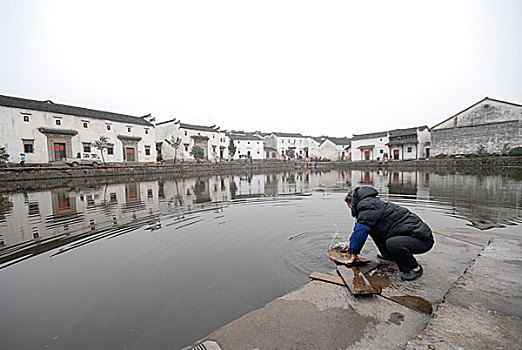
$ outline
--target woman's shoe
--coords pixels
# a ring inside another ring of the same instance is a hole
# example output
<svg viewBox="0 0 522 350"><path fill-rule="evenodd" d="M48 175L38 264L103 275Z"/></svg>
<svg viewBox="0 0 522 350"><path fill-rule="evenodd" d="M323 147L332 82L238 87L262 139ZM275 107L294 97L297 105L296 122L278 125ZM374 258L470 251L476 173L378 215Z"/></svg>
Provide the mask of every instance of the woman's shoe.
<svg viewBox="0 0 522 350"><path fill-rule="evenodd" d="M402 274L401 279L403 280L412 281L417 279L422 276L423 272L423 269L421 265L419 264L420 269L418 271L414 271L413 269L408 272Z"/></svg>

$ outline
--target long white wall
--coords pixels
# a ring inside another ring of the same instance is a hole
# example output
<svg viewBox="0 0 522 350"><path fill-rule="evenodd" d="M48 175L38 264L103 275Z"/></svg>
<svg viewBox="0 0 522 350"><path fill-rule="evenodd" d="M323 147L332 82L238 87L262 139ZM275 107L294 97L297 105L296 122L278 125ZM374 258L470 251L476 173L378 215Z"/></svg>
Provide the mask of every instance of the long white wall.
<svg viewBox="0 0 522 350"><path fill-rule="evenodd" d="M117 136L137 137L141 138L136 147L137 157L136 161L143 162L152 162L156 160L155 147L155 127L131 123L126 123L47 112L20 109L0 106L0 133L3 144L10 155L9 162L19 162L19 153L26 153L26 163L47 163L52 161L51 148L49 150L48 137L37 129L42 127L59 130L74 130L78 133L71 137L69 155L74 156L83 150L83 143L91 143L102 135L107 137L114 146L114 155L109 155L104 151L104 157L107 162L124 162L124 151L122 142ZM34 140L33 153L24 152L24 140ZM98 150L92 147L90 152L101 154ZM150 147L150 154L146 156L145 147ZM23 121L25 116L28 121ZM58 120L61 125L56 125Z"/></svg>

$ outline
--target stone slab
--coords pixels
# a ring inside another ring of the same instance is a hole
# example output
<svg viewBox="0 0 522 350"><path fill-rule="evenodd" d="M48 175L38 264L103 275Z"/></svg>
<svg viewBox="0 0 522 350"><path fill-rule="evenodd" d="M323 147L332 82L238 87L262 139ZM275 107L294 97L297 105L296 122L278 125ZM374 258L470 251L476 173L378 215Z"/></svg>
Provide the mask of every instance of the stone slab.
<svg viewBox="0 0 522 350"><path fill-rule="evenodd" d="M406 341L422 330L431 318L385 299L374 296L360 298L352 296L347 288L313 280L302 288L268 304L263 308L250 313L217 330L204 339L215 341L223 349L302 349L391 349L404 348Z"/></svg>
<svg viewBox="0 0 522 350"><path fill-rule="evenodd" d="M490 244L458 280L448 293L437 311L435 316L419 337L415 338L408 343L407 349L411 350L440 349L522 349L522 291L520 287L522 283L522 243L518 240L495 238Z"/></svg>
<svg viewBox="0 0 522 350"><path fill-rule="evenodd" d="M371 282L382 286L382 295L388 298L407 296L415 297L419 297L431 303L434 309L443 301L444 296L453 284L464 272L471 263L478 255L483 248L479 245L467 242L434 232L434 237L436 242L432 250L425 254L415 256L424 269L424 273L422 277L414 281L401 281L400 277L400 273L395 263L389 262L388 264L379 266L373 271L369 273L369 278Z"/></svg>

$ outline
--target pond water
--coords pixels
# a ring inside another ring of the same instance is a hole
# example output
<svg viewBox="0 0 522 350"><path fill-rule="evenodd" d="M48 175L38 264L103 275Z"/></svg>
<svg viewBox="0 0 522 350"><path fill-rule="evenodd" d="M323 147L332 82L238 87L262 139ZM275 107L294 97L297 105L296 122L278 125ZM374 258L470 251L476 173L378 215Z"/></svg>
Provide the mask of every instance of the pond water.
<svg viewBox="0 0 522 350"><path fill-rule="evenodd" d="M348 170L344 171L307 171L159 180L12 193L4 193L0 199L0 336L4 349L177 349L189 345L223 325L307 283L311 271L331 272L336 266L323 255L332 243L347 240L354 223L342 198L350 187L367 184L376 187L383 198L405 206L419 215L433 228L491 230L507 235L521 235L522 178L504 175L475 175Z"/></svg>

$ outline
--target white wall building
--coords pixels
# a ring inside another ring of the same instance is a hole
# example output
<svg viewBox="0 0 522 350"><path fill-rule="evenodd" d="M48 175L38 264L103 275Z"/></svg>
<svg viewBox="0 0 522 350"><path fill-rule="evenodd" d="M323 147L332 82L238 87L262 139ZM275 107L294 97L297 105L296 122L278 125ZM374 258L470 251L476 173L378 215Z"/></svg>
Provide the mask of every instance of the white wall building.
<svg viewBox="0 0 522 350"><path fill-rule="evenodd" d="M351 138L338 138L328 137L319 145L319 153L322 159L328 159L333 161L344 160L349 160L350 154Z"/></svg>
<svg viewBox="0 0 522 350"><path fill-rule="evenodd" d="M149 120L150 116L140 117L59 104L48 101L39 101L0 95L0 133L4 147L10 156L9 162L18 162L20 153L25 153L27 163L40 163L61 162L63 158L74 157L79 152L101 153L92 146L92 142L105 135L108 139L111 146L105 151L103 156L106 162L152 162L156 160L155 143L155 131L154 126Z"/></svg>
<svg viewBox="0 0 522 350"><path fill-rule="evenodd" d="M429 157L431 136L430 129L426 126L421 126L419 127L393 130L389 131L389 140L388 144L389 150L389 159L398 160L421 159Z"/></svg>
<svg viewBox="0 0 522 350"><path fill-rule="evenodd" d="M175 155L175 150L166 140L179 138L181 142L177 152L177 159L185 161L195 160L190 153L194 146L200 146L204 151L204 160L217 161L228 159L228 144L229 140L225 132L220 130L220 127L214 126L204 126L182 123L178 120L174 119L169 121L161 122L156 124L157 144L158 151L164 160L173 160Z"/></svg>
<svg viewBox="0 0 522 350"><path fill-rule="evenodd" d="M307 153L307 158L316 158L321 156L319 149L320 144L325 140L325 137L313 137L307 136L306 139L306 144L305 153Z"/></svg>
<svg viewBox="0 0 522 350"><path fill-rule="evenodd" d="M388 151L388 147L386 145L389 141L388 132L380 132L357 135L353 135L351 142L351 147L352 161L379 161L383 160Z"/></svg>
<svg viewBox="0 0 522 350"><path fill-rule="evenodd" d="M522 146L522 104L518 104L486 97L480 101L439 123L431 128L431 153L435 156L440 155L471 154L485 151L491 153L505 153L511 149Z"/></svg>
<svg viewBox="0 0 522 350"><path fill-rule="evenodd" d="M266 148L274 149L276 150L278 159L301 159L306 157L307 139L306 137L300 134L296 133L277 133L273 132L264 138ZM292 152L294 153L293 157L288 157Z"/></svg>
<svg viewBox="0 0 522 350"><path fill-rule="evenodd" d="M228 138L232 140L235 147L236 147L236 151L232 159L254 159L258 160L260 159L264 159L264 142L263 138L259 136L252 133L240 132L229 132L227 134Z"/></svg>

